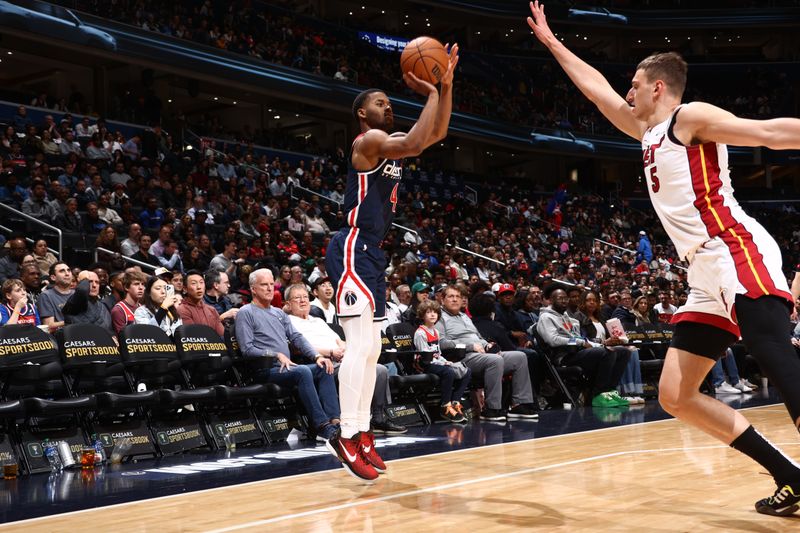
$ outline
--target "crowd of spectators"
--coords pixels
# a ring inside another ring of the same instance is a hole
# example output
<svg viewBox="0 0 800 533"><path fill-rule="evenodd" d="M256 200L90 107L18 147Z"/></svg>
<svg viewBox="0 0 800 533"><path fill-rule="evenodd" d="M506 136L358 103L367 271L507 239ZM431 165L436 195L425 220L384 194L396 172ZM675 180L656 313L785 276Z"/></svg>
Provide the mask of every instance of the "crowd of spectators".
<svg viewBox="0 0 800 533"><path fill-rule="evenodd" d="M172 146L169 135L157 125L127 139L107 132L102 121L75 124L67 117L47 117L42 125L29 123L24 106L20 106L0 145L5 177L0 188L0 200L71 234L84 236L89 248L102 247L95 261L69 249L58 259L48 249L55 242L40 238L29 244L22 233L9 236L0 259L0 278L4 298L2 323L42 323L54 330L69 323L94 322L117 332L131 321L156 325L171 334L180 323L205 323L220 333L238 320L240 309L252 302L253 271L268 272L275 278L270 305L307 321L311 315L335 324L331 301L334 290L325 273L324 256L329 236L343 225L342 203L346 166L343 152L296 163L256 156L240 147L223 154L209 147L183 153ZM568 292L567 314L584 326L594 324L578 317L619 318L626 327L667 321L688 292L685 272L653 215L622 205L613 208L605 198L571 193L564 185L552 193L535 192L519 183L485 184L477 206L459 195L434 200L428 193L403 192L397 207L397 223L384 240L390 321L424 325L424 302L430 298L440 301L440 316L458 316L443 299L451 286L460 309L489 309L474 320L482 351L496 342L517 378L511 414L526 416L543 374L535 355L535 333L544 294L556 282ZM788 221L794 215L789 207L766 218L790 262L798 257L797 237ZM322 338L310 348L329 359L342 350L338 343ZM428 172L420 160L409 160L404 175L413 181ZM495 389L489 386L485 416L501 417ZM487 374L477 348L466 366L471 372ZM627 358L614 368L614 380L626 380L636 390L636 378L616 375ZM453 401L442 408L452 420L460 417ZM56 138L58 151L48 152L46 142ZM378 413L375 422L394 431ZM489 306L478 298L489 294Z"/></svg>
<svg viewBox="0 0 800 533"><path fill-rule="evenodd" d="M396 54L378 51L358 38L358 29L340 26L261 3L241 0L222 3L209 0L184 0L168 3L151 0L122 0L112 3L89 0L77 1L78 8L100 16L135 25L144 29L222 49L362 86L375 86L400 94L409 93L399 74ZM518 55L504 55L500 61L497 56L465 52L459 77L459 90L454 93L454 110L482 115L525 126L610 135L620 135L573 86L553 61L532 58L523 51ZM786 109L794 104L794 93L788 78L767 68L748 68L744 73L749 83L743 83L740 69L711 73L704 89L687 94L688 98L705 100L739 112L743 117L762 118L785 114ZM607 72L612 83L625 92L632 76L632 64L625 69L615 65ZM134 99L124 109L148 108L153 95L143 94ZM223 135L220 124L209 133L216 136Z"/></svg>

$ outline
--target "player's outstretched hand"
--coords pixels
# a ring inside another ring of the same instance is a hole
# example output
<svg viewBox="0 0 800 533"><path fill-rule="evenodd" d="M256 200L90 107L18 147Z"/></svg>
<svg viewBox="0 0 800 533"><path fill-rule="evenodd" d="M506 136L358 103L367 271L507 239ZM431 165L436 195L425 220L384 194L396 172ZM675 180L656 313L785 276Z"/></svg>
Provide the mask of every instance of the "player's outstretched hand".
<svg viewBox="0 0 800 533"><path fill-rule="evenodd" d="M450 48L449 43L444 47L448 50L449 58L448 68L440 81L441 86L443 87L452 85L455 70L459 59L458 54L459 47L457 42Z"/></svg>
<svg viewBox="0 0 800 533"><path fill-rule="evenodd" d="M532 17L527 17L527 22L529 26L533 31L535 35L543 44L547 45L556 39L555 36L548 25L544 11L544 5L535 0L534 2L530 2L530 6Z"/></svg>
<svg viewBox="0 0 800 533"><path fill-rule="evenodd" d="M428 96L432 93L439 94L435 86L426 81L422 80L409 71L402 76L407 86L419 94L424 96Z"/></svg>

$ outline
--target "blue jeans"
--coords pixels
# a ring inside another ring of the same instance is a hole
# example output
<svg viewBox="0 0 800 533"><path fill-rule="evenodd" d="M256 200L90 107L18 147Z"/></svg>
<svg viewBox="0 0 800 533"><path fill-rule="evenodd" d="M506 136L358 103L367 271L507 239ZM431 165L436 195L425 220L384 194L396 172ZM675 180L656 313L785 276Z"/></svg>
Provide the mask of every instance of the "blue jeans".
<svg viewBox="0 0 800 533"><path fill-rule="evenodd" d="M340 407L333 375L327 374L324 369L314 364L298 365L281 372L279 366L271 367L267 380L281 386L297 386L300 399L305 409L310 416L315 427L319 428L334 418L340 418Z"/></svg>
<svg viewBox="0 0 800 533"><path fill-rule="evenodd" d="M440 379L441 399L441 405L445 405L449 403L453 400L460 402L467 386L470 384L472 373L471 369L467 368L467 373L460 379L456 379L454 370L449 365L429 364L424 369L426 373L437 375Z"/></svg>
<svg viewBox="0 0 800 533"><path fill-rule="evenodd" d="M639 355L638 349L630 350L630 358L620 381L620 386L622 394L627 395L639 395L643 394L643 387ZM626 347L615 347L612 349L623 349L628 350Z"/></svg>
<svg viewBox="0 0 800 533"><path fill-rule="evenodd" d="M735 385L739 382L740 378L737 365L731 349L729 348L724 356L717 361L711 370L712 378L712 383L715 388L719 386L725 381L725 375L723 371L723 363L730 380L730 385Z"/></svg>

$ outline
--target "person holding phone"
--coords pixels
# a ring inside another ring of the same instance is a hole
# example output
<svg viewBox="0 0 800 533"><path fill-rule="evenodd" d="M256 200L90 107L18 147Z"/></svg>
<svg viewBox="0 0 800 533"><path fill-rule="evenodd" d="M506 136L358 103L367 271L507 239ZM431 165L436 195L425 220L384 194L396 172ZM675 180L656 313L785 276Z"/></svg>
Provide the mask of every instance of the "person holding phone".
<svg viewBox="0 0 800 533"><path fill-rule="evenodd" d="M173 335L175 330L183 324L176 307L176 296L174 292L174 287L158 277L151 277L145 287L143 299L140 306L134 312L135 323L156 325L169 335Z"/></svg>

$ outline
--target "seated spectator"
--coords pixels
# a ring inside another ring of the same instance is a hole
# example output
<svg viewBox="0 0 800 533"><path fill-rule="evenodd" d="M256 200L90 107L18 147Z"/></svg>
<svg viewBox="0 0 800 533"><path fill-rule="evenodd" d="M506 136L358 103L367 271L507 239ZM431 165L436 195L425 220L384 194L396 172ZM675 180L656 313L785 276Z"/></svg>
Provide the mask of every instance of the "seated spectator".
<svg viewBox="0 0 800 533"><path fill-rule="evenodd" d="M49 275L50 267L58 261L54 254L49 251L47 242L43 239L39 239L34 244L33 252L34 258L42 276L46 276Z"/></svg>
<svg viewBox="0 0 800 533"><path fill-rule="evenodd" d="M614 310L610 318L618 318L625 330L632 330L636 324L636 318L633 312L633 301L630 291L626 290L620 291L619 304Z"/></svg>
<svg viewBox="0 0 800 533"><path fill-rule="evenodd" d="M274 295L274 281L272 272L267 269L259 269L251 273L249 282L254 301L244 306L238 314L235 322L236 336L244 357L258 357L271 356L276 358L275 364L264 373L266 379L279 385L297 386L302 404L310 416L319 438L331 439L336 433L340 416L339 402L333 377L333 366L331 360L318 353L308 341L295 329L287 315L281 310L270 306ZM290 341L305 359L313 360L314 364L298 365L290 360Z"/></svg>
<svg viewBox="0 0 800 533"><path fill-rule="evenodd" d="M100 194L99 198L97 199L98 213L98 217L107 224L115 227L123 225L123 221L117 211L110 206L111 193L106 191Z"/></svg>
<svg viewBox="0 0 800 533"><path fill-rule="evenodd" d="M471 380L472 374L471 369L462 363L453 363L444 358L441 354L441 349L455 348L455 343L447 339L440 339L439 333L435 326L441 315L441 307L437 302L429 300L421 303L417 308L418 318L421 323L414 335L414 347L421 352L433 352L430 363L421 363L421 368L425 373L434 374L439 377L441 393L440 406L440 415L446 420L457 423L467 422L460 400Z"/></svg>
<svg viewBox="0 0 800 533"><path fill-rule="evenodd" d="M83 219L83 224L86 232L93 234L98 234L105 228L108 226L106 222L99 218L98 205L94 202L89 202L86 207L86 213Z"/></svg>
<svg viewBox="0 0 800 533"><path fill-rule="evenodd" d="M553 349L552 355L554 364L575 365L581 367L585 375L591 379L592 405L596 407L622 407L630 404L619 395L615 387L619 383L628 361L627 353L609 351L602 344L590 342L581 335L579 322L566 315L568 297L565 291L557 284L550 284L544 294L545 299L551 300L551 305L542 309L537 327L537 331L546 345Z"/></svg>
<svg viewBox="0 0 800 533"><path fill-rule="evenodd" d="M307 290L303 284L294 284L287 288L285 295L289 308L289 317L294 327L319 353L333 361L334 369L334 376L338 375L339 366L345 352L345 343L328 325L323 319L311 316L309 312L311 307ZM375 388L371 405L371 425L374 433L393 434L401 434L407 431L407 427L396 424L386 417L385 407L391 403L391 394L389 388L389 374L386 366L379 364L376 367L376 377Z"/></svg>
<svg viewBox="0 0 800 533"><path fill-rule="evenodd" d="M110 331L112 330L111 314L99 298L100 286L99 277L92 271L85 270L80 272L77 278L78 283L73 293L63 306L64 321L66 325L73 324L93 324L98 325Z"/></svg>
<svg viewBox="0 0 800 533"><path fill-rule="evenodd" d="M205 293L205 283L203 275L197 271L188 271L184 277L185 297L178 308L180 317L184 324L201 324L209 326L222 336L224 332L224 328L217 311L212 307L205 303L204 299Z"/></svg>
<svg viewBox="0 0 800 533"><path fill-rule="evenodd" d="M0 306L0 325L27 324L40 325L41 321L38 311L33 303L29 303L25 285L19 279L8 279L2 285L2 290L3 302Z"/></svg>
<svg viewBox="0 0 800 533"><path fill-rule="evenodd" d="M46 189L45 183L39 180L37 180L32 183L30 196L22 204L21 210L28 215L48 223L58 214L47 200Z"/></svg>
<svg viewBox="0 0 800 533"><path fill-rule="evenodd" d="M118 239L116 229L111 226L105 226L99 233L95 241L95 245L98 249L97 253L98 261L111 265L115 269L124 269L126 264L121 252L121 246Z"/></svg>
<svg viewBox="0 0 800 533"><path fill-rule="evenodd" d="M539 314L542 302L542 290L538 287L534 285L527 292L519 294L518 302L515 306L523 329L530 336L532 336L531 328L535 326L539 318Z"/></svg>
<svg viewBox="0 0 800 533"><path fill-rule="evenodd" d="M401 284L396 287L395 292L398 302L398 306L401 312L405 312L411 304L412 300L412 292L410 287L406 284Z"/></svg>
<svg viewBox="0 0 800 533"><path fill-rule="evenodd" d="M423 282L418 282L413 285L411 292L411 303L401 315L401 321L413 324L413 325L418 326L419 322L417 311L418 306L429 299L431 291L431 287Z"/></svg>
<svg viewBox="0 0 800 533"><path fill-rule="evenodd" d="M314 234L321 235L329 234L330 230L328 226L324 220L318 215L313 213L306 214L306 229Z"/></svg>
<svg viewBox="0 0 800 533"><path fill-rule="evenodd" d="M167 242L172 240L173 226L171 221L167 219L167 222L159 228L158 237L151 245L149 249L149 253L157 257L161 257L164 253Z"/></svg>
<svg viewBox="0 0 800 533"><path fill-rule="evenodd" d="M326 270L325 261L324 257L317 257L314 261L314 267L311 273L308 277L308 283L313 287L316 280L320 278L324 278L328 277Z"/></svg>
<svg viewBox="0 0 800 533"><path fill-rule="evenodd" d="M494 306L494 320L501 323L514 340L516 346L529 348L533 345L531 340L526 332L521 319L518 314L514 309L513 305L516 292L515 288L512 284L504 283L499 288L497 292L497 301Z"/></svg>
<svg viewBox="0 0 800 533"><path fill-rule="evenodd" d="M485 420L502 421L508 418L534 419L539 418L532 406L533 396L526 357L524 353L517 351L500 352L497 346L482 338L469 317L461 311L463 301L467 292L464 286L450 286L445 290L444 303L444 311L436 326L441 339L446 339L465 346L467 353L462 362L475 374L483 374L486 405L480 416ZM512 383L511 406L507 413L502 410L502 376L508 373L512 374Z"/></svg>
<svg viewBox="0 0 800 533"><path fill-rule="evenodd" d="M66 303L74 292L72 271L66 263L59 261L50 267L49 274L50 283L40 296L38 302L39 311L43 324L50 326L51 332L65 325L65 320L63 309Z"/></svg>
<svg viewBox="0 0 800 533"><path fill-rule="evenodd" d="M157 256L160 266L167 269L171 272L175 271L180 272L184 272L184 266L179 252L178 251L178 243L171 239L165 240L165 247L161 256Z"/></svg>
<svg viewBox="0 0 800 533"><path fill-rule="evenodd" d="M112 320L112 326L115 333L119 334L122 329L127 325L135 323L135 312L138 308L143 297L147 278L145 274L135 271L125 272L123 279L123 286L125 291L125 295L124 299L116 303L110 312Z"/></svg>
<svg viewBox="0 0 800 533"><path fill-rule="evenodd" d="M175 330L183 324L178 310L176 306L178 299L175 288L169 291L167 282L152 275L145 286L142 303L136 310L134 314L136 324L147 324L157 326L170 336L174 335Z"/></svg>
<svg viewBox="0 0 800 533"><path fill-rule="evenodd" d="M203 300L217 311L222 321L231 320L235 319L239 309L235 307L228 295L230 288L229 276L224 272L213 270L209 270L204 276L206 291Z"/></svg>
<svg viewBox="0 0 800 533"><path fill-rule="evenodd" d="M136 223L129 225L128 232L128 236L121 244L121 251L123 255L130 257L139 251L139 240L142 234L142 230L140 225Z"/></svg>
<svg viewBox="0 0 800 533"><path fill-rule="evenodd" d="M234 276L238 259L236 259L237 253L237 244L235 240L230 240L225 242L223 252L213 257L209 266L209 270L215 270L225 272L230 276Z"/></svg>
<svg viewBox="0 0 800 533"><path fill-rule="evenodd" d="M19 279L24 284L28 297L29 303L36 304L41 293L42 284L41 283L42 277L38 267L36 264L25 264L21 269Z"/></svg>
<svg viewBox="0 0 800 533"><path fill-rule="evenodd" d="M392 294L391 286L388 282L386 285L386 321L383 322L382 327L382 331L385 332L389 325L401 323L402 312L397 304L393 302L391 298Z"/></svg>
<svg viewBox="0 0 800 533"><path fill-rule="evenodd" d="M641 295L634 300L632 312L635 317L635 326L651 324L650 314L648 310L649 305L648 303L647 296Z"/></svg>
<svg viewBox="0 0 800 533"><path fill-rule="evenodd" d="M315 298L311 303L310 315L323 319L327 324L338 324L338 318L335 307L332 301L334 294L334 290L331 282L328 277L318 277L312 284L312 291Z"/></svg>
<svg viewBox="0 0 800 533"><path fill-rule="evenodd" d="M146 229L154 229L159 228L165 223L165 217L163 211L158 206L157 199L153 196L149 196L146 201L146 208L141 213L139 217L139 221L142 227Z"/></svg>
<svg viewBox="0 0 800 533"><path fill-rule="evenodd" d="M600 294L593 290L589 290L582 294L579 306L580 314L585 319L580 323L581 333L587 339L604 345L607 349L615 352L621 357L630 356L618 387L625 400L632 404L640 404L645 402L642 398L643 392L643 386L640 363L639 350L632 346L622 346L622 341L610 335L606 326L599 319Z"/></svg>
<svg viewBox="0 0 800 533"><path fill-rule="evenodd" d="M0 259L0 284L11 278L18 278L23 258L27 255L28 251L26 242L23 237L15 237L8 242L9 253Z"/></svg>
<svg viewBox="0 0 800 533"><path fill-rule="evenodd" d="M148 234L145 233L140 236L139 243L139 251L130 256L131 258L144 263L149 264L155 267L159 267L161 266L158 258L149 253L149 249L153 238Z"/></svg>
<svg viewBox="0 0 800 533"><path fill-rule="evenodd" d="M668 291L659 291L659 303L655 305L653 309L657 315L658 321L660 323L670 323L673 315L677 312L677 308L669 302L671 299Z"/></svg>

